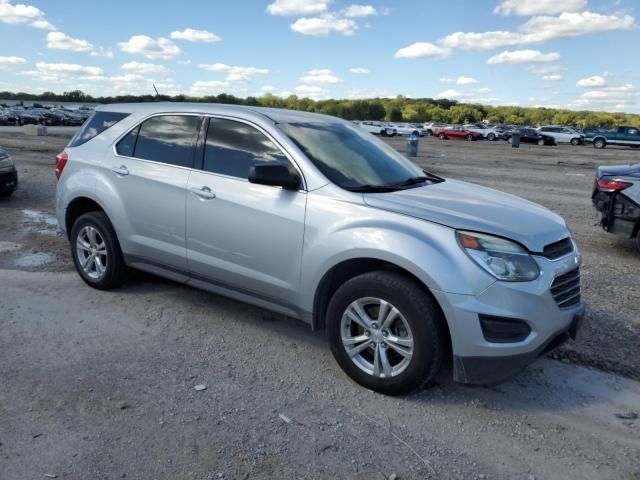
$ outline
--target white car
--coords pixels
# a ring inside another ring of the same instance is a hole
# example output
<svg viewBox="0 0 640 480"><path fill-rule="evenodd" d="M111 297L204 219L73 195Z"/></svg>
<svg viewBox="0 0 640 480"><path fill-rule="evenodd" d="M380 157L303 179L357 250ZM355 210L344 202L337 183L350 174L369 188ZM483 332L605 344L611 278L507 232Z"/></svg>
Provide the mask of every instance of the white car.
<svg viewBox="0 0 640 480"><path fill-rule="evenodd" d="M464 125L465 129L481 134L483 138L492 141L496 140L501 138L501 133L494 128L481 123L475 124L468 124Z"/></svg>
<svg viewBox="0 0 640 480"><path fill-rule="evenodd" d="M537 129L539 132L552 137L554 137L557 143L570 143L573 145L577 145L584 144L584 140L585 138L583 134L581 134L570 128L559 126L542 126Z"/></svg>
<svg viewBox="0 0 640 480"><path fill-rule="evenodd" d="M428 123L423 124L423 129L427 135L432 136L434 132L442 128L448 127L449 125L445 123L431 122L426 122Z"/></svg>
<svg viewBox="0 0 640 480"><path fill-rule="evenodd" d="M361 122L356 122L360 127L373 134L383 136L394 136L398 133L396 129L383 124L384 123L373 121L363 121Z"/></svg>
<svg viewBox="0 0 640 480"><path fill-rule="evenodd" d="M418 125L405 123L399 124L392 124L392 127L396 129L398 135L411 135L415 134L421 137L425 136L425 132L424 128Z"/></svg>

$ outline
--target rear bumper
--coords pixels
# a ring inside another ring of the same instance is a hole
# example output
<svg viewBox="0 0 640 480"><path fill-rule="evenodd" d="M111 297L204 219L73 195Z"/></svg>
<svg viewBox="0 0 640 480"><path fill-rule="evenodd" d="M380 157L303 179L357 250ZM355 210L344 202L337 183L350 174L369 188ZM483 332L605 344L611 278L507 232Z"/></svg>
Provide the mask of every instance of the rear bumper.
<svg viewBox="0 0 640 480"><path fill-rule="evenodd" d="M477 385L491 385L499 383L515 375L538 358L555 349L570 339L575 339L582 325L585 308L583 304L574 314L573 319L569 325L562 329L533 351L515 355L491 357L481 356L476 357L470 356L465 357L454 355L453 359L454 365L454 381L461 383Z"/></svg>
<svg viewBox="0 0 640 480"><path fill-rule="evenodd" d="M13 191L17 189L18 183L17 171L15 169L8 172L0 173L0 193L8 193Z"/></svg>

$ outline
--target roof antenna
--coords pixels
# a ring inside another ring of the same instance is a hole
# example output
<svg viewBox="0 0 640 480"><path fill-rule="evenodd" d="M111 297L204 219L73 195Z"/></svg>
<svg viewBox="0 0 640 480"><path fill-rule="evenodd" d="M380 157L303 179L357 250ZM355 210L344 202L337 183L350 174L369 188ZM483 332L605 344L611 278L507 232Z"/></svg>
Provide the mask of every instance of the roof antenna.
<svg viewBox="0 0 640 480"><path fill-rule="evenodd" d="M157 88L156 87L154 83L153 86L153 87L156 93L156 96L159 97L160 97L160 95Z"/></svg>

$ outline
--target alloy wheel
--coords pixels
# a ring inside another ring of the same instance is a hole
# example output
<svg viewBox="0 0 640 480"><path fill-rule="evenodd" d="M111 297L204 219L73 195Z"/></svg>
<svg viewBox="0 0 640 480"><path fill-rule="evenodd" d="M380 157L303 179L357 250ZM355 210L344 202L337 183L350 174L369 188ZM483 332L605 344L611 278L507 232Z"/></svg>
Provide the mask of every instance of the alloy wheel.
<svg viewBox="0 0 640 480"><path fill-rule="evenodd" d="M77 257L81 268L88 277L94 280L98 280L105 274L108 259L107 248L104 238L95 227L88 225L81 229L77 236L76 247Z"/></svg>

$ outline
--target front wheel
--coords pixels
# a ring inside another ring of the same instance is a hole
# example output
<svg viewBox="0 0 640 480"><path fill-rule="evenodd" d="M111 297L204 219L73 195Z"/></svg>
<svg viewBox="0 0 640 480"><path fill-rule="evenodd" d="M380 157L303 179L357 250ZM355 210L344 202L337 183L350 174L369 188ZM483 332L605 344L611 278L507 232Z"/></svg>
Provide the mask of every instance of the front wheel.
<svg viewBox="0 0 640 480"><path fill-rule="evenodd" d="M578 138L575 138L571 139L570 143L574 146L576 146L580 144L580 140Z"/></svg>
<svg viewBox="0 0 640 480"><path fill-rule="evenodd" d="M543 139L539 139L537 143L540 146L544 146L545 144L545 140Z"/></svg>
<svg viewBox="0 0 640 480"><path fill-rule="evenodd" d="M605 148L606 144L606 141L602 138L598 138L594 140L593 143L594 148L599 149L601 149Z"/></svg>
<svg viewBox="0 0 640 480"><path fill-rule="evenodd" d="M494 141L496 139L496 135L494 133L490 133L487 135L487 139L491 141Z"/></svg>
<svg viewBox="0 0 640 480"><path fill-rule="evenodd" d="M444 355L446 339L442 314L432 298L414 282L402 275L394 272L374 271L357 276L344 283L336 292L329 303L326 320L327 332L332 352L337 362L349 377L365 387L383 394L394 395L405 394L418 388L433 378L440 368Z"/></svg>
<svg viewBox="0 0 640 480"><path fill-rule="evenodd" d="M122 285L126 279L128 273L116 234L110 221L104 212L91 212L80 216L73 225L70 237L72 258L79 275L91 287L102 290L114 289Z"/></svg>
<svg viewBox="0 0 640 480"><path fill-rule="evenodd" d="M471 141L473 140L473 136L469 134L470 135L466 135L465 137L466 141Z"/></svg>
<svg viewBox="0 0 640 480"><path fill-rule="evenodd" d="M383 137L387 136L387 134L386 130L381 130L380 132L380 136L384 136Z"/></svg>
<svg viewBox="0 0 640 480"><path fill-rule="evenodd" d="M444 133L440 133L442 134L439 134L439 138L440 140L444 140L446 139L446 135Z"/></svg>

